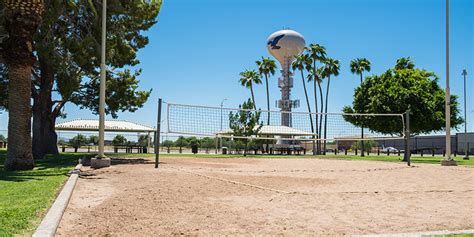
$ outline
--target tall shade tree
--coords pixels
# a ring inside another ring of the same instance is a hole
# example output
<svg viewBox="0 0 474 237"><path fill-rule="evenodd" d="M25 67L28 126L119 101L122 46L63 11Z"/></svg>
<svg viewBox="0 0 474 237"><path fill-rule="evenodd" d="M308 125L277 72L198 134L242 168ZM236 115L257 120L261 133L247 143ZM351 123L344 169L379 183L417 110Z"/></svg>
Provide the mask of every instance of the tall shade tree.
<svg viewBox="0 0 474 237"><path fill-rule="evenodd" d="M257 64L259 73L265 77L266 90L267 104L267 111L270 111L269 87L268 78L271 75L275 75L276 65L275 61L270 59L271 58L264 58L263 56L261 61L257 60L256 63ZM267 119L267 125L270 125L270 112L268 112Z"/></svg>
<svg viewBox="0 0 474 237"><path fill-rule="evenodd" d="M40 159L46 154L57 154L57 135L55 131L56 118L65 116L64 107L69 103L73 103L81 108L88 109L98 113L100 70L101 14L96 9L102 9L101 1L79 0L50 0L45 2L45 9L42 22L33 39L36 61L33 67L33 86L31 90L31 96L33 100L33 155L35 159ZM110 0L107 9L107 75L106 113L116 118L119 111L135 111L143 105L149 97L151 90L140 90L138 86L141 70L136 67L140 62L137 58L138 50L146 46L150 40L142 33L149 29L157 22L156 18L161 8L161 0L131 1ZM0 75L0 91L2 91L2 79ZM8 70L0 68L0 74ZM0 106L2 106L2 96L0 96Z"/></svg>
<svg viewBox="0 0 474 237"><path fill-rule="evenodd" d="M8 137L8 146L7 157L5 161L5 170L28 170L34 168L34 161L31 149L32 145L31 138L31 107L30 103L31 95L31 85L32 69L36 59L33 53L33 36L41 23L44 6L43 0L26 0L22 1L14 0L4 0L2 3L4 29L7 36L6 40L2 41L2 52L3 58L8 69L8 90L15 93L8 93L8 100L10 105L9 112Z"/></svg>
<svg viewBox="0 0 474 237"><path fill-rule="evenodd" d="M414 68L396 69L390 69L379 75L372 75L366 78L362 84L354 90L354 100L351 106L346 106L342 109L344 113L365 113L388 114L400 114L410 110L410 133L414 135L423 134L442 131L445 127L445 91L438 83L439 77L434 73L426 70L413 67ZM404 125L398 116L381 117L379 116L371 116L366 118L350 116L345 116L344 119L356 126L361 127L363 126L377 133L400 136L404 135ZM455 128L462 124L463 120L460 115L458 97L453 95L450 102L452 106L451 115L452 127Z"/></svg>
<svg viewBox="0 0 474 237"><path fill-rule="evenodd" d="M317 66L317 62L322 62L326 56L326 48L321 45L311 43L306 49L308 56L312 60L308 61L307 68L309 74L308 80L312 80L314 85L314 90L315 106L315 110L317 113L323 111L323 95L321 85L322 78L321 77L321 70ZM316 115L316 127L317 137L319 138L321 137L322 115L321 113L320 116ZM318 139L317 151L317 155L321 153L321 144ZM320 111L318 111L318 101L317 88L319 88L320 102ZM319 128L317 127L319 123Z"/></svg>
<svg viewBox="0 0 474 237"><path fill-rule="evenodd" d="M246 70L242 72L241 71L239 81L241 85L249 89L250 89L252 100L252 104L254 109L256 110L256 106L254 94L253 85L259 84L263 83L262 82L260 78L260 74L255 70Z"/></svg>
<svg viewBox="0 0 474 237"><path fill-rule="evenodd" d="M311 60L307 54L302 54L300 55L295 57L295 61L292 64L292 68L294 71L299 70L301 75L302 83L304 91L307 107L308 111L311 130L312 134L313 134L315 133L311 111L311 108L309 98L307 91L305 78L304 73L305 68L309 61ZM314 140L313 141L313 155L316 153L315 146ZM313 135L313 140L314 139L314 135Z"/></svg>
<svg viewBox="0 0 474 237"><path fill-rule="evenodd" d="M367 71L368 73L371 69L371 64L369 60L365 58L358 58L350 61L350 69L353 74L356 74L360 75L360 84L364 83L363 82L363 72ZM362 140L361 145L361 156L364 157L365 155L364 150L365 152L363 139L364 137L364 128L362 125L361 130L361 136Z"/></svg>
<svg viewBox="0 0 474 237"><path fill-rule="evenodd" d="M324 110L325 108L324 121L324 140L323 151L325 155L326 153L326 147L327 141L326 143L327 133L327 120L328 104L330 85L331 80L331 76L339 76L340 66L339 60L337 60L330 58L326 58L324 61L323 73L323 77L327 78L327 85L325 99L325 105Z"/></svg>

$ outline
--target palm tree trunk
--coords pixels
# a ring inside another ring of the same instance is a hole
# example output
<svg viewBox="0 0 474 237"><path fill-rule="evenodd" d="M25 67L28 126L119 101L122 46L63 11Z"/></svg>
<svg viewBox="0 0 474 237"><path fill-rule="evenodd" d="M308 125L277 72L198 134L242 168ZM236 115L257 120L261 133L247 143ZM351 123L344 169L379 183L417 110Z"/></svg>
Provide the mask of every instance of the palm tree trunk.
<svg viewBox="0 0 474 237"><path fill-rule="evenodd" d="M28 170L34 168L34 160L32 154L31 125L31 88L32 66L36 59L33 53L33 36L41 21L41 17L42 1L32 2L21 2L9 1L6 6L7 14L5 28L10 36L4 43L4 50L3 55L7 65L9 82L8 89L11 93L8 93L9 107L8 142L8 149L4 169L7 170ZM17 4L23 4L22 6Z"/></svg>
<svg viewBox="0 0 474 237"><path fill-rule="evenodd" d="M318 80L318 85L320 97L320 103L321 107L320 108L320 112L319 117L320 115L319 125L319 129L320 133L322 133L322 129L323 115L323 98L323 94L321 84ZM325 150L324 150L322 152L325 156ZM321 145L321 140L320 142L320 147ZM321 138L321 135L320 136Z"/></svg>
<svg viewBox="0 0 474 237"><path fill-rule="evenodd" d="M321 136L320 137L320 132L318 128L318 112L317 97L316 86L317 81L316 64L316 57L313 61L314 75L313 81L314 87L315 105L315 113L316 111L315 118L315 126L318 140L317 141L317 154L320 155L321 153L321 144L319 139Z"/></svg>
<svg viewBox="0 0 474 237"><path fill-rule="evenodd" d="M327 121L328 103L328 98L330 86L330 75L328 75L328 80L326 93L325 104L324 127L324 143L323 148L325 153L323 154L326 154L326 148L327 140L326 142L327 134Z"/></svg>
<svg viewBox="0 0 474 237"><path fill-rule="evenodd" d="M9 105L8 141L8 146L7 157L5 161L5 170L29 170L34 168L34 160L32 154L31 125L31 109L30 105L31 93L31 65L27 65L9 64L8 77L10 78L8 87L10 92L16 92L8 94Z"/></svg>
<svg viewBox="0 0 474 237"><path fill-rule="evenodd" d="M266 88L267 104L267 125L270 125L270 110L269 93L268 76L268 74L265 74ZM266 149L265 149L268 154L269 150L269 140L267 140L266 143Z"/></svg>
<svg viewBox="0 0 474 237"><path fill-rule="evenodd" d="M268 76L269 75L265 74L266 87L267 103L267 109L268 113L267 120L267 125L270 125L270 109L269 94L268 77Z"/></svg>
<svg viewBox="0 0 474 237"><path fill-rule="evenodd" d="M252 100L254 107L255 111L256 110L256 106L254 94L253 87L254 86L250 85L251 94Z"/></svg>
<svg viewBox="0 0 474 237"><path fill-rule="evenodd" d="M313 154L314 156L316 154L315 145L314 137L315 139L314 133L314 129L312 117L310 105L309 99L308 95L304 78L303 70L300 70L301 74L302 82L304 90L306 101L308 109L310 123L311 129L311 133L313 134L312 138L313 138L312 146Z"/></svg>
<svg viewBox="0 0 474 237"><path fill-rule="evenodd" d="M362 125L361 130L361 157L364 157L365 156L364 152L365 154L364 139L363 141L364 137L364 128ZM362 86L363 80L363 76L361 71L360 78L360 83ZM365 105L365 103L363 103L362 108L363 109ZM363 110L362 113L364 112Z"/></svg>
<svg viewBox="0 0 474 237"><path fill-rule="evenodd" d="M315 109L316 113L318 112L318 108L317 91L317 85L316 78L313 79L313 84L315 103ZM320 137L318 129L318 114L315 114L315 126L316 138L318 139ZM317 155L321 154L320 153L319 139L317 142Z"/></svg>

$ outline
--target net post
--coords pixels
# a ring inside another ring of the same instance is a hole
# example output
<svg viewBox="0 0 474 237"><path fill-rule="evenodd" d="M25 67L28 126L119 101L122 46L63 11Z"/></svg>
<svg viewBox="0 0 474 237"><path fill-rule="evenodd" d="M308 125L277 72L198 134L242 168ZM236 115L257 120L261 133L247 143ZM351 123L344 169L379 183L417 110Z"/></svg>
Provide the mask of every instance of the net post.
<svg viewBox="0 0 474 237"><path fill-rule="evenodd" d="M215 153L217 156L218 152L218 136L216 136L215 139Z"/></svg>
<svg viewBox="0 0 474 237"><path fill-rule="evenodd" d="M406 161L408 166L412 165L411 164L411 160L410 141L410 109L408 109L405 113L405 146L404 161Z"/></svg>
<svg viewBox="0 0 474 237"><path fill-rule="evenodd" d="M158 109L157 122L157 126L155 134L155 168L158 168L159 164L159 157L160 139L161 122L162 98L159 98L158 103Z"/></svg>

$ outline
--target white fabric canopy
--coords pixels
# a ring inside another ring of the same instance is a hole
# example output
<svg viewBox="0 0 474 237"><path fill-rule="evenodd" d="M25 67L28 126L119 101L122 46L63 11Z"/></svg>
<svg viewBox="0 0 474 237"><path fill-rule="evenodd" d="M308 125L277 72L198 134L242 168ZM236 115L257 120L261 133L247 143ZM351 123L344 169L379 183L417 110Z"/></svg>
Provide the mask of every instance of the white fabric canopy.
<svg viewBox="0 0 474 237"><path fill-rule="evenodd" d="M122 132L155 132L157 129L150 127L131 122L127 121L119 120L105 120L105 131ZM55 128L59 131L99 131L99 120L83 119L74 120L56 124Z"/></svg>
<svg viewBox="0 0 474 237"><path fill-rule="evenodd" d="M286 126L265 125L263 125L258 134L260 135L281 136L312 136L313 134L309 132L304 131L290 127ZM232 134L234 132L230 129L225 129L225 130L218 132L217 135Z"/></svg>

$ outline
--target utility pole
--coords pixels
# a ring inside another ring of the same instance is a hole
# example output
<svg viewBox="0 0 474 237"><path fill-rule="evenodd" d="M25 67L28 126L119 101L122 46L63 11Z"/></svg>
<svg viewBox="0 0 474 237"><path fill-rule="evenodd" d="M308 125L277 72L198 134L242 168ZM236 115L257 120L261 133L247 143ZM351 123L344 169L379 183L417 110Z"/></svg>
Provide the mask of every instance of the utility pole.
<svg viewBox="0 0 474 237"><path fill-rule="evenodd" d="M465 155L463 158L463 160L469 160L468 142L467 125L467 102L466 83L467 71L465 68L462 73L462 74L464 78L464 111L465 129L464 137L465 145Z"/></svg>

